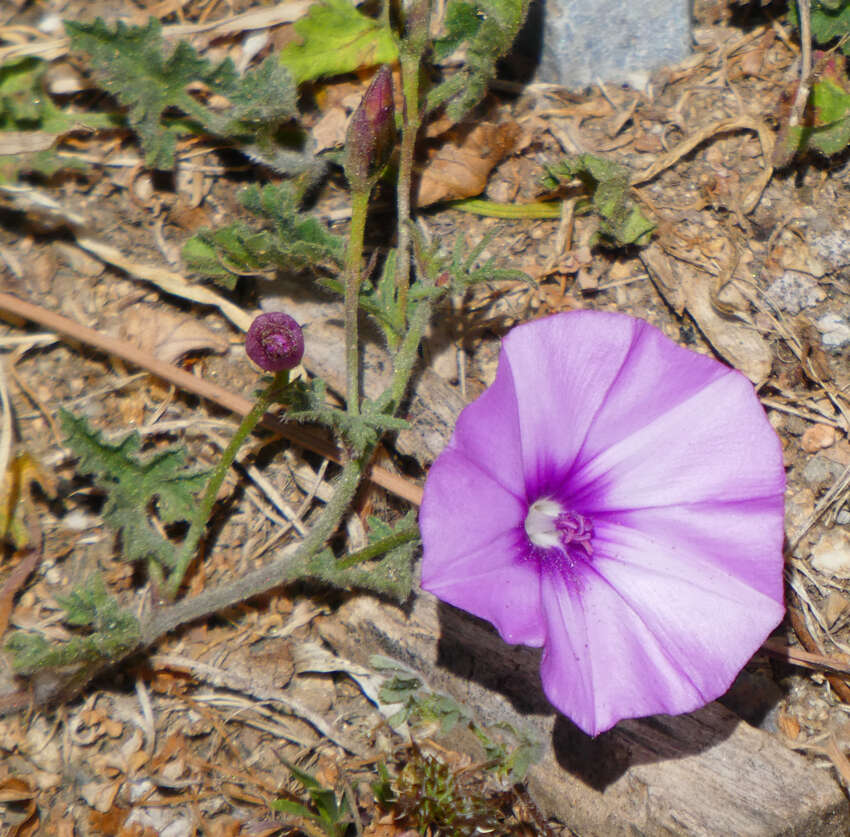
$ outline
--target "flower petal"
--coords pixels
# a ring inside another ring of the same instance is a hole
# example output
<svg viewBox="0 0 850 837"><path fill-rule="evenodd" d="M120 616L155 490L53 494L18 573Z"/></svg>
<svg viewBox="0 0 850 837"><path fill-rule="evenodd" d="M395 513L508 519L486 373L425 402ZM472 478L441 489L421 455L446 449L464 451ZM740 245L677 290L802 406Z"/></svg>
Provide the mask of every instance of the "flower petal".
<svg viewBox="0 0 850 837"><path fill-rule="evenodd" d="M622 315L588 311L559 314L516 327L504 338L502 362L509 363L516 389L525 478L530 491L537 494L554 489L569 471L597 412L628 354L639 321Z"/></svg>
<svg viewBox="0 0 850 837"><path fill-rule="evenodd" d="M725 503L714 502L598 514L595 518L595 534L602 549L606 539L611 539L611 525L629 528L647 540L646 554L662 552L674 558L682 571L697 575L705 564L736 578L779 603L783 602L783 494L777 494L771 497Z"/></svg>
<svg viewBox="0 0 850 837"><path fill-rule="evenodd" d="M464 409L457 422L450 445L473 461L495 481L519 497L524 497L525 493L521 454L519 422L515 386L510 365L501 358L494 382L479 398Z"/></svg>
<svg viewBox="0 0 850 837"><path fill-rule="evenodd" d="M586 733L594 736L610 728L621 718L641 717L661 712L680 713L695 709L709 700L694 685L645 625L641 617L627 606L617 592L603 580L588 574L580 588L574 588L554 572L541 581L542 600L548 632L541 664L542 685L548 699Z"/></svg>
<svg viewBox="0 0 850 837"><path fill-rule="evenodd" d="M587 514L624 509L679 505L716 499L726 501L772 496L783 491L785 479L780 444L753 392L751 383L740 373L729 371L664 413L582 464L571 477L572 493L577 509Z"/></svg>
<svg viewBox="0 0 850 837"><path fill-rule="evenodd" d="M678 671L678 677L691 683L702 704L726 692L737 674L783 617L782 591L778 589L778 599L755 588L736 574L705 560L700 544L689 546L683 540L672 549L639 530L607 524L597 528L593 569L600 578L587 584L594 588L604 584L616 591L622 602L609 615L618 624L624 612L636 616ZM758 551L770 576L781 578L781 552L773 545L773 555L763 548ZM694 708L689 695L682 706L672 695L651 711L677 713ZM644 671L639 676L644 682L659 679L654 672Z"/></svg>
<svg viewBox="0 0 850 837"><path fill-rule="evenodd" d="M446 601L493 623L507 642L541 646L545 635L540 606L539 579L536 563L522 560L527 547L521 543L525 505L457 450L449 448L436 460L429 473L419 517L423 546L421 586Z"/></svg>
<svg viewBox="0 0 850 837"><path fill-rule="evenodd" d="M649 424L693 396L717 378L730 373L729 368L711 358L678 346L658 329L643 321L637 321L633 334L632 344L615 381L609 389L589 431L580 455L581 461L586 462L624 438Z"/></svg>

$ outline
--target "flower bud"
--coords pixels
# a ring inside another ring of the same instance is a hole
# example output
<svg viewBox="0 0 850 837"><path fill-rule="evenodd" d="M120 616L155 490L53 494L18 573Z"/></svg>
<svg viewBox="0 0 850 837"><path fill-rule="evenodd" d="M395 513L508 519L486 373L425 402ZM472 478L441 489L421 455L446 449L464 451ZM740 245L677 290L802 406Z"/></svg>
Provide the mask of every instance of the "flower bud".
<svg viewBox="0 0 850 837"><path fill-rule="evenodd" d="M299 364L304 352L304 341L302 329L292 317L282 312L270 312L259 315L252 323L247 333L245 345L247 354L258 366L267 371L276 372L294 368Z"/></svg>
<svg viewBox="0 0 850 837"><path fill-rule="evenodd" d="M376 177L389 159L396 136L392 74L389 66L385 65L379 69L350 120L346 140L344 163L346 176L353 189L365 189L370 187L372 179Z"/></svg>

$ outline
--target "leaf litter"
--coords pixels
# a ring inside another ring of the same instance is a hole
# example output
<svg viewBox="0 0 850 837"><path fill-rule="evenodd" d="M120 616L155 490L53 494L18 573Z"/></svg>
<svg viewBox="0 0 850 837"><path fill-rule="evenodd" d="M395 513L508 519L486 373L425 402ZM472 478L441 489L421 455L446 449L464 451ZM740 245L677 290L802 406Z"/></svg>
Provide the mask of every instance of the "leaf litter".
<svg viewBox="0 0 850 837"><path fill-rule="evenodd" d="M701 48L689 63L659 73L647 94L601 86L580 97L532 86L521 104L492 103L508 124L525 124L534 113L535 138L516 153L503 150L476 182L488 199L522 205L546 198L539 166L568 154L611 153L632 171L632 195L659 226L653 245L625 257L594 250L595 276L579 284L594 219L582 214L559 220L497 220L446 211L429 213L424 226L432 240L450 239L458 228L500 231L493 244L538 281L536 287L512 280L476 286L453 307L451 334L462 362L447 373L469 399L493 378L494 336L513 323L562 309L596 307L642 315L674 338L718 355L748 372L783 440L798 523L791 531L792 611L803 625L774 655L801 653L844 661L850 652L850 615L843 586L827 568L841 566L841 543L823 539L848 524L848 347L825 347L815 324L827 316L850 317L844 265L818 254L826 234L850 231L850 215L838 187L847 180L844 163L828 174L816 165L805 168L797 185L773 171L772 133L766 123L795 54L771 24L759 23L748 33L716 21L697 30ZM11 715L0 719L0 742L5 762L0 797L5 822L26 835L49 815L58 834L69 820L53 813L74 801L56 777L70 764L85 807L77 824L109 833L189 823L188 810L222 834L262 823L282 784L291 782L282 754L334 784L332 765L339 765L356 788L376 775L367 753L410 757L371 701L376 691L360 667L322 652L305 665L322 672L281 678L297 648L311 649L324 606L306 611L282 592L165 640L145 665L119 673L67 707L65 720ZM48 113L39 116L54 153L98 158L104 169L69 183L67 211L52 191L23 184L4 189L4 202L37 222L69 227L79 246L119 271L88 276L59 262L51 279L27 288L25 267L3 273L3 287L97 328L160 311L173 319L175 309L192 302L210 335L191 342L191 361L238 393L252 380L246 366L227 350L228 321L244 330L248 315L228 300L160 262L153 230L158 221L165 244L178 245L187 237L177 219L201 204L218 221L240 211L227 170L208 149L178 136L173 147L179 167L194 152L212 182L202 203L187 180L172 193L155 183L133 203L116 176L129 152L96 136L74 139L74 149L55 150L63 136ZM138 378L125 384L121 361L103 361L60 345L3 357L43 405L82 399L96 427L133 397L162 422L190 422L204 408ZM95 525L70 531L56 513L44 510L41 564L9 615L13 625L42 624L61 637L58 595L69 578L99 567L119 595L128 589L112 568L112 544ZM843 695L822 677L785 672L786 695L766 727L798 748L833 762L846 782L850 738ZM270 518L238 503L192 583L199 588L248 567L278 535ZM292 22L282 7L243 10L222 20L182 24L182 33L196 35L199 57L222 36L238 62L241 33ZM46 432L47 419L11 374L7 381L22 443L37 461L71 479L64 455ZM268 476L300 518L323 492L325 471L295 453L292 468L273 462ZM813 276L825 295L796 312L764 292L788 268ZM33 31L24 40L0 46L4 58L65 55L68 42ZM2 230L8 264L30 265L41 247L37 232ZM324 706L320 723L335 722L362 755L358 762L308 721L312 706ZM65 502L96 520L98 498L78 485ZM315 681L302 714L294 697L275 703L274 696L309 677ZM202 424L186 440L198 465L211 462ZM245 673L244 659L267 646L272 674ZM170 161L172 145L152 128L149 152ZM344 197L332 191L321 198L328 213L345 210ZM174 441L172 430L146 441L154 452ZM20 556L3 565L7 584L13 577ZM221 358L198 354L210 345L225 350ZM375 805L370 794L357 793L361 806ZM20 334L14 322L3 334Z"/></svg>

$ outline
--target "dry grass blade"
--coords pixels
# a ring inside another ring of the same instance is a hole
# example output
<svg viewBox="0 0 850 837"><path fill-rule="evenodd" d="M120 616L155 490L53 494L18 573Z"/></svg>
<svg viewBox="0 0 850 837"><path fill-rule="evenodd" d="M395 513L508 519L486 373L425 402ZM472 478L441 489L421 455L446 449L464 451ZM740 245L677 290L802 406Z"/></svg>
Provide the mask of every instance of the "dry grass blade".
<svg viewBox="0 0 850 837"><path fill-rule="evenodd" d="M40 324L59 333L114 355L142 368L186 391L207 399L241 416L247 415L253 405L250 400L156 358L123 341L98 332L48 310L24 301L0 291L0 309ZM278 434L339 464L342 458L341 452L322 434L309 428L288 424L267 413L261 423ZM422 490L417 485L374 464L367 472L367 478L399 497L415 504L421 503Z"/></svg>
<svg viewBox="0 0 850 837"><path fill-rule="evenodd" d="M743 130L755 132L759 136L764 164L764 169L751 188L749 193L742 202L742 210L745 214L751 212L759 202L761 195L773 175L772 157L775 140L769 127L764 121L755 119L749 116L741 116L720 120L709 125L684 140L668 153L661 156L650 166L632 176L631 185L636 186L649 182L662 172L669 168L703 143L715 136Z"/></svg>
<svg viewBox="0 0 850 837"><path fill-rule="evenodd" d="M187 24L176 24L163 26L162 33L164 38L171 40L204 33L210 39L247 31L264 29L296 21L306 14L313 0L287 0L268 8L250 10L218 20ZM41 36L22 42L14 42L0 49L0 64L14 59L28 56L51 60L67 55L69 48L69 38L44 36L37 30L27 29L30 36ZM134 23L145 24L148 14L140 14ZM0 28L0 37L3 37L5 28Z"/></svg>

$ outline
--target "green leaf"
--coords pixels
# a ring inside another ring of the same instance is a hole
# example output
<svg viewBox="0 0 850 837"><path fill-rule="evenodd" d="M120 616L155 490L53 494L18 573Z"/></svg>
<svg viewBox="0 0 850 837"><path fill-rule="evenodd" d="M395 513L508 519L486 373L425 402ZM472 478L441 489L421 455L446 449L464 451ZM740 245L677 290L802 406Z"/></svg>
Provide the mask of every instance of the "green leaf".
<svg viewBox="0 0 850 837"><path fill-rule="evenodd" d="M850 4L845 0L812 0L810 14L811 31L813 40L820 45L826 45L837 39L842 38L850 34ZM789 7L789 20L799 31L799 20L796 2L790 2ZM842 44L842 51L846 54L850 54L850 42Z"/></svg>
<svg viewBox="0 0 850 837"><path fill-rule="evenodd" d="M392 33L383 23L361 13L350 0L324 0L313 5L306 16L294 24L295 31L302 39L302 43L291 43L282 50L279 60L289 69L297 83L322 77L343 74L362 68L393 62L398 54Z"/></svg>
<svg viewBox="0 0 850 837"><path fill-rule="evenodd" d="M7 646L14 656L13 660L16 671L22 674L31 674L43 668L76 665L88 662L111 661L118 659L137 646L141 635L139 623L132 613L121 608L116 599L107 592L102 576L96 573L68 595L56 598L65 611L64 621L70 626L89 628L92 632L84 636L75 636L64 642L48 642L43 635L18 631L10 637Z"/></svg>
<svg viewBox="0 0 850 837"><path fill-rule="evenodd" d="M239 197L246 209L266 223L266 229L255 230L240 221L215 231L204 229L187 241L183 248L182 255L190 269L215 279L229 288L235 287L237 277L248 274L260 275L273 270L302 271L314 269L324 263L339 269L343 263L344 241L330 232L317 218L298 211L294 191L290 186L269 184L264 187L250 186Z"/></svg>
<svg viewBox="0 0 850 837"><path fill-rule="evenodd" d="M457 49L463 41L472 41L478 33L482 24L483 19L476 5L465 0L450 0L447 6L444 21L446 35L435 40L433 48L435 60L440 61L447 57Z"/></svg>
<svg viewBox="0 0 850 837"><path fill-rule="evenodd" d="M166 58L160 23L151 17L145 27L131 27L119 21L114 32L99 18L92 23L65 22L72 49L88 53L96 75L106 90L128 109L127 119L138 134L149 166L170 169L174 164L177 135L185 131L185 125L166 114L169 109L178 108L205 131L226 137L239 136L272 122L277 122L294 117L296 96L289 74L275 62L267 60L258 68L239 78L229 58L215 66L199 56L193 47L182 40ZM203 105L189 93L189 85L199 83L231 102L228 113L219 113Z"/></svg>
<svg viewBox="0 0 850 837"><path fill-rule="evenodd" d="M153 559L162 567L171 567L174 561L175 545L156 530L149 520L153 510L165 524L192 520L197 505L196 496L206 484L208 472L185 468L185 453L182 449L170 448L141 459L137 456L140 446L140 437L135 432L116 445L105 442L99 433L91 429L86 420L63 410L59 414L63 430L67 435L67 444L79 458L80 472L94 474L99 486L108 494L103 510L104 521L116 531L121 533L124 557L129 561Z"/></svg>
<svg viewBox="0 0 850 837"><path fill-rule="evenodd" d="M427 104L431 110L447 102L447 116L456 123L484 97L489 81L496 76L496 62L509 51L527 15L529 0L477 0L473 3L455 3L450 5L447 15L447 37L436 42L437 55L447 55L462 43L466 42L466 60L463 68L429 93ZM475 25L473 18L479 20L479 25Z"/></svg>
<svg viewBox="0 0 850 837"><path fill-rule="evenodd" d="M780 152L778 159L781 164L787 164L795 153L813 150L828 156L839 153L850 144L850 81L847 76L844 59L832 56L820 69L812 85L808 100L805 121L795 126L783 125L776 145Z"/></svg>
<svg viewBox="0 0 850 837"><path fill-rule="evenodd" d="M44 77L49 65L44 61L30 56L12 60L0 65L0 130L9 131L35 130L58 134L81 128L95 129L115 126L116 121L111 115L100 113L70 113L56 106L44 87Z"/></svg>
<svg viewBox="0 0 850 837"><path fill-rule="evenodd" d="M583 154L573 157L567 157L555 165L547 166L547 176L544 180L546 187L553 189L576 178L581 181L589 197L592 208L600 218L599 238L601 243L611 246L637 245L642 246L648 243L655 225L645 217L639 207L630 197L630 172L627 167L591 154Z"/></svg>
<svg viewBox="0 0 850 837"><path fill-rule="evenodd" d="M271 807L276 810L305 818L317 823L329 837L343 837L347 829L348 817L348 805L344 798L339 803L333 790L324 787L311 775L286 760L282 759L294 777L303 787L309 796L316 810L315 812L306 806L293 800L279 799L272 802Z"/></svg>

